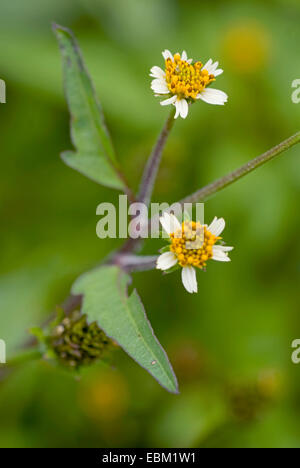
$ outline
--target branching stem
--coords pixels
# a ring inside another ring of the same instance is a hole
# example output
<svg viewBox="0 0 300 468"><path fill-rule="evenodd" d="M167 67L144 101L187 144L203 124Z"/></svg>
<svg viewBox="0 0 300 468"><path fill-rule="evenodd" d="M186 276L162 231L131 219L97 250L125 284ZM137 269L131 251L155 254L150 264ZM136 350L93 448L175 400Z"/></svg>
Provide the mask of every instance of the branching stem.
<svg viewBox="0 0 300 468"><path fill-rule="evenodd" d="M251 160L234 171L205 186L197 191L181 200L180 204L188 203L203 202L216 193L239 179L273 158L300 142L300 132L297 133L259 156ZM133 254L135 243L129 239L124 245L128 246L114 253L104 265L107 264L119 265L124 271L138 271L149 270L155 268L157 256L137 256ZM141 195L146 199L150 199L162 151L167 137L172 126L171 119L174 120L171 113L154 150L144 173L144 181L141 186ZM72 311L81 307L82 296L78 296L70 295L61 306L68 316ZM33 337L25 343L23 347L30 347L36 344L36 339Z"/></svg>

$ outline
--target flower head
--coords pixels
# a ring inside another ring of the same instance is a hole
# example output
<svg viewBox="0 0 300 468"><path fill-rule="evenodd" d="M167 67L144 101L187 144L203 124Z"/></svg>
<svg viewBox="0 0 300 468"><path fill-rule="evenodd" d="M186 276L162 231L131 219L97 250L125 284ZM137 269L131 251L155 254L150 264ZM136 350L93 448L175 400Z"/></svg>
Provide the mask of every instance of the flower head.
<svg viewBox="0 0 300 468"><path fill-rule="evenodd" d="M202 225L198 222L190 221L185 221L181 224L175 216L171 214L165 213L160 219L160 221L163 227L169 236L169 244L166 249L167 251L161 254L157 260L157 268L163 270L168 270L176 265L182 267L182 282L187 291L191 293L197 292L196 268L203 269L206 267L207 261L211 259L224 262L231 261L227 253L234 248L216 243L222 238L219 236L225 228L225 223L224 219L215 217L210 226Z"/></svg>
<svg viewBox="0 0 300 468"><path fill-rule="evenodd" d="M66 317L56 325L47 339L48 346L53 351L59 362L71 368L78 368L84 365L90 364L98 359L102 358L105 353L113 346L113 342L109 339L99 327L96 322L88 324L86 315L81 315L80 312L75 310L70 316Z"/></svg>
<svg viewBox="0 0 300 468"><path fill-rule="evenodd" d="M165 71L157 66L151 68L150 76L154 78L151 84L152 89L157 96L170 95L167 99L161 102L161 105L166 105L173 104L176 108L175 119L179 116L186 118L188 111L188 105L199 99L211 104L222 105L227 101L227 95L222 91L207 87L216 80L214 79L224 71L218 68L218 62L213 63L211 59L204 65L199 61L193 63L193 59L188 59L185 50L181 55L177 53L173 56L170 51L166 50L162 54L165 60Z"/></svg>

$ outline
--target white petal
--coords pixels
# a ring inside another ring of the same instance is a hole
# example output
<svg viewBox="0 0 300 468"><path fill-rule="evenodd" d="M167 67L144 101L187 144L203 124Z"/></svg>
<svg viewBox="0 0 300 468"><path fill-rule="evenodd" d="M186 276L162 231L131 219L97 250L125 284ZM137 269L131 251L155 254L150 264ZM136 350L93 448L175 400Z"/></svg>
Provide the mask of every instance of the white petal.
<svg viewBox="0 0 300 468"><path fill-rule="evenodd" d="M151 87L154 92L160 94L169 94L169 92L170 92L168 88L165 80L161 79L153 79L151 83Z"/></svg>
<svg viewBox="0 0 300 468"><path fill-rule="evenodd" d="M208 231L212 234L216 236L218 236L221 234L225 227L225 222L224 218L219 218L215 217L212 222L208 227Z"/></svg>
<svg viewBox="0 0 300 468"><path fill-rule="evenodd" d="M172 233L180 229L181 231L182 226L177 218L174 214L170 214L170 232Z"/></svg>
<svg viewBox="0 0 300 468"><path fill-rule="evenodd" d="M219 69L214 72L214 76L216 77L222 74L223 72L223 70L221 69Z"/></svg>
<svg viewBox="0 0 300 468"><path fill-rule="evenodd" d="M204 89L199 95L198 93L197 99L201 99L205 102L210 104L219 105L224 105L225 102L227 102L228 98L227 94L220 90L215 89L211 88L208 88Z"/></svg>
<svg viewBox="0 0 300 468"><path fill-rule="evenodd" d="M176 108L176 110L175 114L174 119L177 119L180 113L180 107L179 102L177 99L174 104Z"/></svg>
<svg viewBox="0 0 300 468"><path fill-rule="evenodd" d="M214 74L215 70L216 71L219 64L219 62L217 61L213 63L211 67L211 71L210 73Z"/></svg>
<svg viewBox="0 0 300 468"><path fill-rule="evenodd" d="M176 108L176 112L174 117L176 120L181 113L181 100L176 100L176 102L174 104Z"/></svg>
<svg viewBox="0 0 300 468"><path fill-rule="evenodd" d="M155 86L157 87L154 88L153 86L152 90L155 91L153 92L159 96L162 95L169 94L169 90L162 87Z"/></svg>
<svg viewBox="0 0 300 468"><path fill-rule="evenodd" d="M153 78L163 79L165 77L165 73L161 68L157 66L153 66L150 71L150 76L155 77Z"/></svg>
<svg viewBox="0 0 300 468"><path fill-rule="evenodd" d="M172 53L168 50L167 49L163 51L162 54L165 60L167 60L169 58L173 61L174 61Z"/></svg>
<svg viewBox="0 0 300 468"><path fill-rule="evenodd" d="M206 69L207 70L209 74L213 74L215 77L218 76L223 73L223 70L221 69L217 69L219 62L217 61L213 63L212 59L210 59L203 67L202 69Z"/></svg>
<svg viewBox="0 0 300 468"><path fill-rule="evenodd" d="M208 71L208 73L210 73L211 67L213 62L212 59L209 59L207 63L204 65L202 69L204 69Z"/></svg>
<svg viewBox="0 0 300 468"><path fill-rule="evenodd" d="M176 108L175 119L180 115L181 117L185 119L188 114L188 104L186 100L184 99L180 99L182 100L177 100L175 103Z"/></svg>
<svg viewBox="0 0 300 468"><path fill-rule="evenodd" d="M198 289L197 288L197 282L195 269L192 266L182 267L182 281L185 288L189 293L196 293Z"/></svg>
<svg viewBox="0 0 300 468"><path fill-rule="evenodd" d="M160 218L160 223L161 223L164 230L169 234L173 233L179 229L181 229L181 225L176 217L172 214L165 212Z"/></svg>
<svg viewBox="0 0 300 468"><path fill-rule="evenodd" d="M172 267L177 263L177 259L176 255L172 252L165 252L158 257L156 265L156 268L162 270L167 270Z"/></svg>
<svg viewBox="0 0 300 468"><path fill-rule="evenodd" d="M183 51L181 55L181 60L185 61L190 64L191 62L192 64L193 59L188 59L186 51Z"/></svg>
<svg viewBox="0 0 300 468"><path fill-rule="evenodd" d="M174 104L177 99L177 96L175 95L173 96L172 97L160 102L161 105L163 106L171 104Z"/></svg>
<svg viewBox="0 0 300 468"><path fill-rule="evenodd" d="M159 219L162 226L166 233L169 234L171 233L170 228L170 221L168 213L164 213Z"/></svg>
<svg viewBox="0 0 300 468"><path fill-rule="evenodd" d="M181 117L185 119L187 117L188 113L188 104L186 100L184 99L183 99L179 102L181 102L181 109L180 113Z"/></svg>
<svg viewBox="0 0 300 468"><path fill-rule="evenodd" d="M186 51L183 51L181 55L181 60L186 61L187 61L187 55Z"/></svg>
<svg viewBox="0 0 300 468"><path fill-rule="evenodd" d="M228 252L233 250L235 248L231 246L218 245L214 245L213 249L219 250L224 252Z"/></svg>
<svg viewBox="0 0 300 468"><path fill-rule="evenodd" d="M217 261L228 262L232 260L228 257L227 253L219 249L216 249L214 245L213 247L213 254L212 259Z"/></svg>
<svg viewBox="0 0 300 468"><path fill-rule="evenodd" d="M156 86L163 87L167 89L167 85L166 80L165 78L156 78L151 81L151 88L156 87Z"/></svg>

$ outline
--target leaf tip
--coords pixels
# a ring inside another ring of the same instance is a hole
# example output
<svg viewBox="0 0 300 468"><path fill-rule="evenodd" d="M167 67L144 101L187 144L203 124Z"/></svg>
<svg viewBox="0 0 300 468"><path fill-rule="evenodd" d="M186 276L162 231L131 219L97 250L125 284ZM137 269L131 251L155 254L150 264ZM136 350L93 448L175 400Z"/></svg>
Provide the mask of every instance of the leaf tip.
<svg viewBox="0 0 300 468"><path fill-rule="evenodd" d="M74 35L72 31L68 28L64 26L58 24L54 22L52 22L51 27L52 25L52 29L55 35L59 38L60 35L66 35L71 38L74 39Z"/></svg>
<svg viewBox="0 0 300 468"><path fill-rule="evenodd" d="M177 379L175 374L170 364L171 369L173 374L174 380L174 386L172 388L168 387L164 387L168 392L175 395L179 395L180 393Z"/></svg>
<svg viewBox="0 0 300 468"><path fill-rule="evenodd" d="M64 27L54 22L51 23L52 30L56 36L57 34L58 36L58 33L64 30Z"/></svg>
<svg viewBox="0 0 300 468"><path fill-rule="evenodd" d="M60 27L57 23L53 22L52 21L51 26L53 31L57 31L55 30L58 29Z"/></svg>

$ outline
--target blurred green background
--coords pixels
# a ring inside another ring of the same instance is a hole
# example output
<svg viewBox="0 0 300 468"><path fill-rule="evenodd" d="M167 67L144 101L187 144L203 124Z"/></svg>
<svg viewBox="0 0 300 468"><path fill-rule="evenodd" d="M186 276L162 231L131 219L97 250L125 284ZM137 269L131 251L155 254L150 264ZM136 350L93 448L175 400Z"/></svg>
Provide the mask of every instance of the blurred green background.
<svg viewBox="0 0 300 468"><path fill-rule="evenodd" d="M228 104L222 108L201 103L192 108L188 119L177 121L165 152L155 191L155 201L174 201L240 165L299 130L300 105L291 102L291 82L299 77L299 32L300 6L297 0L252 1L144 0L2 0L0 22L0 77L7 83L7 104L0 104L1 148L0 194L1 217L0 337L7 342L8 358L26 337L28 328L38 324L67 296L73 280L119 244L118 240L99 240L96 236L96 206L103 201L117 201L117 193L101 187L66 167L59 158L60 151L71 148L67 107L63 96L60 54L51 27L52 20L72 28L78 39L104 109L120 162L132 186L136 188L147 156L168 112L152 95L148 73L151 65L163 65L161 51L166 48L174 51L186 49L189 56L204 62L211 57L219 61L225 71L215 85L229 94ZM134 281L157 336L169 355L179 379L180 396L169 394L121 350L112 355L112 367L101 363L84 370L80 379L46 362L29 363L18 368L0 383L0 447L300 447L300 366L291 363L291 341L300 337L299 295L299 148L295 147L213 198L205 206L206 222L216 215L228 220L223 239L235 247L230 265L211 261L205 274L198 274L199 295L189 295L183 290L178 272L164 276L155 271L134 275ZM161 247L160 241L148 241L143 251L154 254Z"/></svg>

